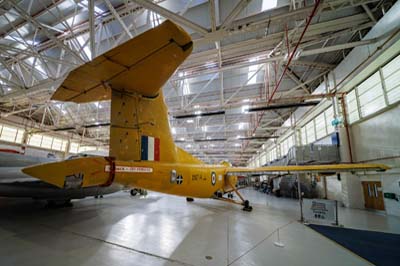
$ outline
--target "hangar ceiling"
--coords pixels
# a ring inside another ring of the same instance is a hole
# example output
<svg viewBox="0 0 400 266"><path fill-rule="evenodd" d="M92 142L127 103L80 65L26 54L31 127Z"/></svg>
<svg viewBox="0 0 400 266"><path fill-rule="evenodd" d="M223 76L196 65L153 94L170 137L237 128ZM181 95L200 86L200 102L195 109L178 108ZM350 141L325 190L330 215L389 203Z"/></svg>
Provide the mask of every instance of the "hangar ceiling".
<svg viewBox="0 0 400 266"><path fill-rule="evenodd" d="M299 106L306 105L310 108L329 94L319 95L312 94L314 90L324 79L328 72L338 65L352 48L364 44L361 39L396 0L327 0L323 1L293 0L187 0L173 1L127 0L123 1L111 0L90 1L86 0L9 0L0 2L0 108L2 119L23 118L18 120L24 127L75 138L88 145L106 148L108 144L109 102L100 102L85 104L64 103L49 101L51 95L69 71L116 46L157 25L166 19L171 19L186 29L194 40L194 51L163 88L170 115L170 122L175 141L182 147L207 162L216 163L222 160L227 160L237 165L243 165L258 151L267 140L279 137L288 127L282 125Z"/></svg>

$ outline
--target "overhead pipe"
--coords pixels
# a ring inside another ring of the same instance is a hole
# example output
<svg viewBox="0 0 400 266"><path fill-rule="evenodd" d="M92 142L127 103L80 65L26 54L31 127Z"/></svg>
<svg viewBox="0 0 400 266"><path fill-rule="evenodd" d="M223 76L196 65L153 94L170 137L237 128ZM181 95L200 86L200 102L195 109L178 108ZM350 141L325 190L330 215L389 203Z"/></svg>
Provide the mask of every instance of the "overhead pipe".
<svg viewBox="0 0 400 266"><path fill-rule="evenodd" d="M280 77L277 83L274 84L276 84L275 88L272 92L267 102L268 105L272 100L274 95L279 87L284 75L288 69L291 62L301 42L301 41L311 22L313 17L314 17L321 1L322 0L316 0L314 7L311 13L306 22L306 24L303 30L297 43L296 44L294 49L291 54L283 72ZM265 112L266 111L263 111L258 119L256 124L252 132L253 135L256 131L260 123ZM249 143L249 141L248 140L243 150L244 150L248 147Z"/></svg>
<svg viewBox="0 0 400 266"><path fill-rule="evenodd" d="M300 44L312 20L315 15L321 1L322 0L316 0L314 7L310 15L307 19L306 24L301 34L299 39L290 55L288 62L285 65L284 71L282 73L276 85L274 90L272 92L269 99L268 98L268 103L270 103L279 87L284 76L288 70L290 64L293 59Z"/></svg>
<svg viewBox="0 0 400 266"><path fill-rule="evenodd" d="M273 110L290 108L306 106L314 106L320 103L320 101L309 101L305 102L291 102L279 104L270 105L256 106L248 107L250 108L243 110L247 113L248 112L256 112L269 110ZM219 115L225 115L227 112L224 110L221 110L217 111L200 113L196 113L177 115L172 116L176 119L183 119L192 118L203 117Z"/></svg>
<svg viewBox="0 0 400 266"><path fill-rule="evenodd" d="M258 107L250 108L249 107L248 112L254 112L270 110L282 109L289 108L301 107L308 106L314 106L319 104L321 102L319 101L310 101L306 102L292 103L277 105L271 105Z"/></svg>

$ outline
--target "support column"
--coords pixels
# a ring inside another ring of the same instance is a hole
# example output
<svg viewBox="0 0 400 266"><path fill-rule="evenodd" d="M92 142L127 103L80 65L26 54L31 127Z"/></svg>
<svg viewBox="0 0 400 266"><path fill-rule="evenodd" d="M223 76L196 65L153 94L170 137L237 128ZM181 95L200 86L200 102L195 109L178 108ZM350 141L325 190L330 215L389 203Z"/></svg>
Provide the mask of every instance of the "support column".
<svg viewBox="0 0 400 266"><path fill-rule="evenodd" d="M342 200L344 205L347 207L364 209L364 201L363 197L361 181L359 177L350 173L341 173ZM339 150L342 163L343 162L353 162L353 157L351 149L351 130L347 123L347 115L345 107L344 98L340 99L342 102L342 112L343 126L339 127L338 131L339 133L340 145Z"/></svg>
<svg viewBox="0 0 400 266"><path fill-rule="evenodd" d="M67 141L67 144L64 151L63 158L64 159L66 159L68 157L71 143L71 139L70 137Z"/></svg>
<svg viewBox="0 0 400 266"><path fill-rule="evenodd" d="M27 145L29 139L29 135L27 129L25 129L24 132L21 145L21 154L25 154Z"/></svg>

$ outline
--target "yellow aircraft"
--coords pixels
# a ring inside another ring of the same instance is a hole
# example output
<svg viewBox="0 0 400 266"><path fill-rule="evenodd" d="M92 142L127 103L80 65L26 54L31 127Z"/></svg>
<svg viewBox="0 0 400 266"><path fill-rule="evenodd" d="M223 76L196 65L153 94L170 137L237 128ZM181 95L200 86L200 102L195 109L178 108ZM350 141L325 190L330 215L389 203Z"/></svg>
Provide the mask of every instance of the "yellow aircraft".
<svg viewBox="0 0 400 266"><path fill-rule="evenodd" d="M249 202L242 197L235 187L237 176L250 173L255 174L298 172L329 172L387 170L388 166L377 164L347 164L300 166L281 166L254 168L241 168L231 167L227 162L220 165L208 165L176 146L170 131L166 108L161 88L178 67L191 53L193 46L190 36L181 28L170 21L166 21L160 25L134 38L70 72L68 76L52 97L53 100L83 103L94 101L111 100L110 141L109 157L99 157L79 158L58 162L42 164L22 169L24 173L64 189L83 188L95 186L109 186L114 182L129 187L140 188L191 198L215 198L243 205L245 211L252 211ZM236 192L241 201L229 199L221 196L228 192Z"/></svg>

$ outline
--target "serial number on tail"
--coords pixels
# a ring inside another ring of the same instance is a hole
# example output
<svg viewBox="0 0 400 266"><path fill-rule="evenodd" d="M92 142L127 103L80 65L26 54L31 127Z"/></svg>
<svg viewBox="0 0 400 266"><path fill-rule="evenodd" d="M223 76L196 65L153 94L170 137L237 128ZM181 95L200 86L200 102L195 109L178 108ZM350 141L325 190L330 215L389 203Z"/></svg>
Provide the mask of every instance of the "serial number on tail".
<svg viewBox="0 0 400 266"><path fill-rule="evenodd" d="M139 167L121 166L115 166L115 172L135 173L151 173L153 172L153 168L143 167ZM110 165L106 165L105 168L105 172L110 172Z"/></svg>

